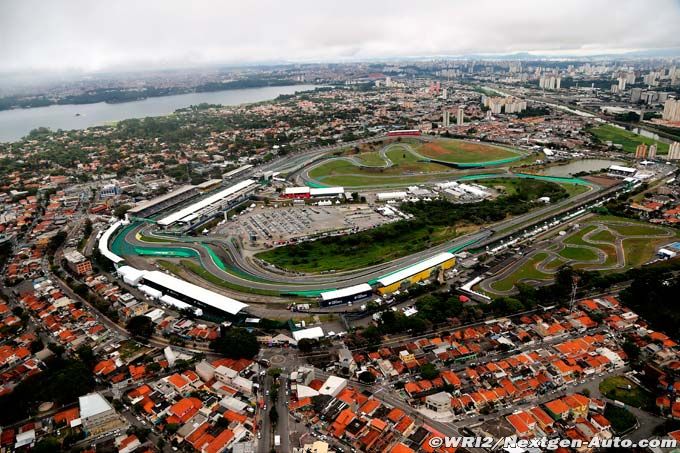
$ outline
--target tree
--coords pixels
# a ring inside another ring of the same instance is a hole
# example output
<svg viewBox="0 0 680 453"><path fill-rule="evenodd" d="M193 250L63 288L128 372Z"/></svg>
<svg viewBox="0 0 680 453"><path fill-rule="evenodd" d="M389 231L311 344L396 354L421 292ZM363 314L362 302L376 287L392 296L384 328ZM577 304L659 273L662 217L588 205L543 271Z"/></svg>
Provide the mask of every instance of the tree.
<svg viewBox="0 0 680 453"><path fill-rule="evenodd" d="M640 348L632 341L629 339L622 344L622 348L628 357L631 362L635 361L639 358L640 352Z"/></svg>
<svg viewBox="0 0 680 453"><path fill-rule="evenodd" d="M361 372L358 376L359 381L364 382L362 383L370 384L374 383L376 379L374 375L368 371Z"/></svg>
<svg viewBox="0 0 680 453"><path fill-rule="evenodd" d="M46 437L38 442L31 451L39 453L50 453L61 450L60 442L56 438L52 437Z"/></svg>
<svg viewBox="0 0 680 453"><path fill-rule="evenodd" d="M434 365L430 363L426 363L420 367L420 374L423 379L429 380L434 379L439 376L439 372L435 366L436 365Z"/></svg>
<svg viewBox="0 0 680 453"><path fill-rule="evenodd" d="M214 350L219 353L231 358L246 358L251 359L259 353L260 347L255 336L251 333L244 329L238 328L232 328L222 334L221 337L213 341L210 346Z"/></svg>
<svg viewBox="0 0 680 453"><path fill-rule="evenodd" d="M124 204L125 205L121 205L116 208L115 209L113 213L114 216L119 218L122 219L124 218L127 212L131 207L130 205Z"/></svg>
<svg viewBox="0 0 680 453"><path fill-rule="evenodd" d="M317 341L312 339L304 338L299 341L297 347L298 345L298 348L301 352L308 353L312 351L316 345Z"/></svg>
<svg viewBox="0 0 680 453"><path fill-rule="evenodd" d="M133 336L143 338L148 338L153 335L154 327L153 322L150 317L142 315L138 315L140 316L135 316L129 320L126 326L127 329Z"/></svg>
<svg viewBox="0 0 680 453"><path fill-rule="evenodd" d="M92 369L95 365L96 359L95 355L92 349L89 345L84 344L80 346L76 351L79 357L88 368Z"/></svg>
<svg viewBox="0 0 680 453"><path fill-rule="evenodd" d="M272 424L276 425L278 422L278 412L275 405L270 410L269 414L269 418Z"/></svg>

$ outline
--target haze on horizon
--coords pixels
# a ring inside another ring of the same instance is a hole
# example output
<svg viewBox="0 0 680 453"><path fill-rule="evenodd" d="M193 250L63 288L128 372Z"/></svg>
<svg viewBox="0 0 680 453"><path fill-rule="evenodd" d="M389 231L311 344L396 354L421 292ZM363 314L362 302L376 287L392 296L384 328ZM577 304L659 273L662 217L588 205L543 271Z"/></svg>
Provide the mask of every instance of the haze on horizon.
<svg viewBox="0 0 680 453"><path fill-rule="evenodd" d="M537 0L478 0L473 2L424 0L417 2L402 0L346 1L320 4L311 0L284 2L276 0L245 1L121 0L113 3L82 0L46 1L36 0L7 0L0 3L0 73L45 73L172 68L214 64L246 64L262 62L312 62L404 57L529 52L547 55L588 55L643 50L680 48L680 1L676 0L575 0L556 3Z"/></svg>

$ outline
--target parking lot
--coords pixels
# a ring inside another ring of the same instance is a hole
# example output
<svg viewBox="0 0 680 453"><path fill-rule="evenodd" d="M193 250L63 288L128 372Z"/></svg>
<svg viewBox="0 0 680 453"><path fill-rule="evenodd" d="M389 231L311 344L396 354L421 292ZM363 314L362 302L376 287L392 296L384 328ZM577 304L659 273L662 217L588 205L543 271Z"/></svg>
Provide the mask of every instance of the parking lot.
<svg viewBox="0 0 680 453"><path fill-rule="evenodd" d="M235 234L241 237L243 243L254 248L267 247L313 236L321 236L335 232L364 230L389 221L386 217L365 205L350 205L314 206L306 205L274 208L276 207L257 207L243 213L232 221L219 225L216 234Z"/></svg>

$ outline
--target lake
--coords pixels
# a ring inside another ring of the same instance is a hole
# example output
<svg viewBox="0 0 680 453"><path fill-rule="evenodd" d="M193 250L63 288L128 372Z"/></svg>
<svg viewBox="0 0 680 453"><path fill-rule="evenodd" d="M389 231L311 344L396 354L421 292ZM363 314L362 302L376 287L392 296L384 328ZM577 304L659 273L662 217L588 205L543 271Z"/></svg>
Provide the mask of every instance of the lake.
<svg viewBox="0 0 680 453"><path fill-rule="evenodd" d="M70 105L54 105L46 107L0 111L0 142L16 141L26 135L33 129L40 127L47 127L53 130L61 129L65 130L80 129L113 123L125 119L167 115L178 109L202 103L219 104L227 106L271 100L283 94L293 94L299 91L315 90L316 85L294 85L230 90L212 92L192 93L150 98L138 101L113 104L103 103Z"/></svg>
<svg viewBox="0 0 680 453"><path fill-rule="evenodd" d="M568 177L580 172L587 172L606 169L612 165L622 165L621 161L605 159L582 159L580 160L575 160L566 164L549 167L541 171L541 174L549 176Z"/></svg>

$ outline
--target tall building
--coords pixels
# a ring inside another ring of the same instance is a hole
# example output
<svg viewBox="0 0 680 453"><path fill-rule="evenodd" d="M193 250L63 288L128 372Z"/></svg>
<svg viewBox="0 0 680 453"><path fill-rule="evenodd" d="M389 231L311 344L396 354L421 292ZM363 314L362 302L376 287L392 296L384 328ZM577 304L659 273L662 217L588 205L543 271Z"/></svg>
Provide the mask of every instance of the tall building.
<svg viewBox="0 0 680 453"><path fill-rule="evenodd" d="M669 99L665 102L662 117L665 120L673 122L677 122L680 121L680 99Z"/></svg>
<svg viewBox="0 0 680 453"><path fill-rule="evenodd" d="M674 142L670 145L669 149L668 158L670 160L680 160L680 142Z"/></svg>
<svg viewBox="0 0 680 453"><path fill-rule="evenodd" d="M647 145L643 143L637 146L635 154L635 158L638 159L645 159L647 154Z"/></svg>
<svg viewBox="0 0 680 453"><path fill-rule="evenodd" d="M457 124L458 126L462 126L464 123L464 110L465 110L464 106L460 106L458 107L457 116Z"/></svg>
<svg viewBox="0 0 680 453"><path fill-rule="evenodd" d="M448 89L443 87L441 97L444 101L445 100L448 98Z"/></svg>
<svg viewBox="0 0 680 453"><path fill-rule="evenodd" d="M657 146L656 144L652 144L649 148L648 156L648 159L655 159L656 157L657 150Z"/></svg>
<svg viewBox="0 0 680 453"><path fill-rule="evenodd" d="M442 112L442 126L446 128L448 128L450 125L450 113L445 107Z"/></svg>
<svg viewBox="0 0 680 453"><path fill-rule="evenodd" d="M618 80L618 89L620 92L625 90L626 86L626 82L627 82L626 78L622 77L619 77Z"/></svg>
<svg viewBox="0 0 680 453"><path fill-rule="evenodd" d="M386 77L385 82L385 86L387 87L391 87L391 77L387 76L389 77Z"/></svg>
<svg viewBox="0 0 680 453"><path fill-rule="evenodd" d="M542 75L539 80L539 87L546 90L559 90L561 85L561 78L553 76Z"/></svg>
<svg viewBox="0 0 680 453"><path fill-rule="evenodd" d="M640 101L642 93L642 89L640 88L632 88L631 91L631 101L632 103L636 103Z"/></svg>

